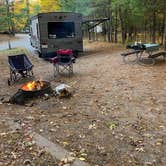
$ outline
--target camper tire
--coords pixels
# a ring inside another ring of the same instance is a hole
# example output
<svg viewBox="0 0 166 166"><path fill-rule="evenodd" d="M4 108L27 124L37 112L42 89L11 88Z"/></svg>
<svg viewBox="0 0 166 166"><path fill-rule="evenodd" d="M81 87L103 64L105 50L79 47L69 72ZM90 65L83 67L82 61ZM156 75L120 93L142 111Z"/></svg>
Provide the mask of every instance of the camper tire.
<svg viewBox="0 0 166 166"><path fill-rule="evenodd" d="M73 51L73 55L76 59L78 56L78 51Z"/></svg>
<svg viewBox="0 0 166 166"><path fill-rule="evenodd" d="M39 58L42 58L42 53L38 51L38 54Z"/></svg>

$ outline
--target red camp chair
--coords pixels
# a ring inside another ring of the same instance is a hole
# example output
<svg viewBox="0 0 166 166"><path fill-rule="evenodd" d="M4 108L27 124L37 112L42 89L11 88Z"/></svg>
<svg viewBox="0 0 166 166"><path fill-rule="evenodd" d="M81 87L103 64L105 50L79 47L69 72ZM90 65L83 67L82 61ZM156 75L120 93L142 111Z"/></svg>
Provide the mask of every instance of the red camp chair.
<svg viewBox="0 0 166 166"><path fill-rule="evenodd" d="M51 59L52 63L53 63L54 71L54 76L56 76L60 74L65 72L66 71L68 72L69 76L73 74L73 63L75 63L75 59L73 55L73 51L69 49L65 50L60 49L56 51L57 56Z"/></svg>

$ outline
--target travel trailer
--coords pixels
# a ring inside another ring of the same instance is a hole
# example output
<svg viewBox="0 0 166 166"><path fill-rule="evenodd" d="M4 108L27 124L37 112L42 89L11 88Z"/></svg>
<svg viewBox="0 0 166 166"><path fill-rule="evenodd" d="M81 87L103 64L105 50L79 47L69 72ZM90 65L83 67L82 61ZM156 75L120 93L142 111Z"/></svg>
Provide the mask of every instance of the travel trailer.
<svg viewBox="0 0 166 166"><path fill-rule="evenodd" d="M32 17L30 21L30 41L32 46L37 49L38 52L41 57L46 58L51 56L55 56L56 50L61 49L72 49L75 53L84 51L83 50L82 27L82 15L78 13L66 12L53 12L49 13L40 13L37 15Z"/></svg>

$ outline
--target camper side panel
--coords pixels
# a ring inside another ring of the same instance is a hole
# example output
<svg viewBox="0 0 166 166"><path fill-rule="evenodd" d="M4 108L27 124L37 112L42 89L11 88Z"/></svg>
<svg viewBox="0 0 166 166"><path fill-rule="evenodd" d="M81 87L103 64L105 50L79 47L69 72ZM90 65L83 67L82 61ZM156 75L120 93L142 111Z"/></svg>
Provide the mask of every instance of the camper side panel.
<svg viewBox="0 0 166 166"><path fill-rule="evenodd" d="M39 22L37 17L31 20L30 29L31 36L30 41L32 46L40 51L40 37Z"/></svg>

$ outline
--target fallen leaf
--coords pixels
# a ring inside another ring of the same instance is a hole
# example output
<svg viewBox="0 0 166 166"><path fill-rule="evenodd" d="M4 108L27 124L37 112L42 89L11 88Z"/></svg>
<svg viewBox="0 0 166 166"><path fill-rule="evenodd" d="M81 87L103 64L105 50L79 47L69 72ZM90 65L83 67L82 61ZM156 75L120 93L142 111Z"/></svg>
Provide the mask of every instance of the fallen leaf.
<svg viewBox="0 0 166 166"><path fill-rule="evenodd" d="M110 130L113 130L118 126L114 123L110 124L107 124L107 125Z"/></svg>
<svg viewBox="0 0 166 166"><path fill-rule="evenodd" d="M81 153L80 156L84 156L84 157L88 155L85 153Z"/></svg>
<svg viewBox="0 0 166 166"><path fill-rule="evenodd" d="M83 161L87 160L83 157L80 157L78 158L82 161Z"/></svg>
<svg viewBox="0 0 166 166"><path fill-rule="evenodd" d="M53 121L50 121L50 124L53 124Z"/></svg>
<svg viewBox="0 0 166 166"><path fill-rule="evenodd" d="M92 125L89 125L88 129L91 130L92 129L96 129L96 125L94 124L90 124Z"/></svg>
<svg viewBox="0 0 166 166"><path fill-rule="evenodd" d="M64 140L63 145L69 145L69 143L65 141Z"/></svg>
<svg viewBox="0 0 166 166"><path fill-rule="evenodd" d="M140 148L135 148L136 151L140 152L144 152L146 151L142 148L144 147L138 147Z"/></svg>

